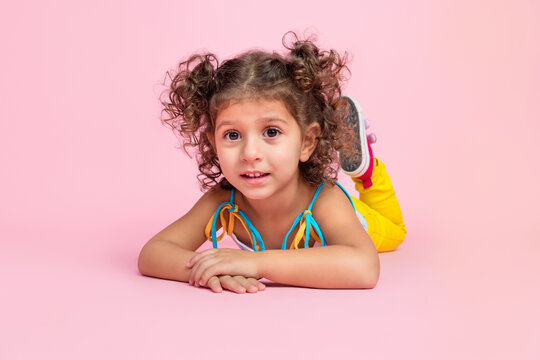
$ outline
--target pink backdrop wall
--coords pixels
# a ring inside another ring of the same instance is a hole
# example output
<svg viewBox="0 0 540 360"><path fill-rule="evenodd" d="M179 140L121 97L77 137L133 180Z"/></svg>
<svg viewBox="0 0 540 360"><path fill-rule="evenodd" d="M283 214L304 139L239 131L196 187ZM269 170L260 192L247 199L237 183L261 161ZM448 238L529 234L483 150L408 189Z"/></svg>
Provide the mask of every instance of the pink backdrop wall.
<svg viewBox="0 0 540 360"><path fill-rule="evenodd" d="M302 357L448 359L540 359L539 212L539 171L540 5L537 1L413 1L321 3L279 0L265 4L248 1L219 2L25 1L0 4L0 32L2 51L0 59L1 253L0 359L69 358L246 358ZM195 50L211 50L223 59L252 47L281 51L281 36L288 30L318 32L321 47L350 51L352 76L345 90L359 100L379 139L373 151L385 161L399 197L409 232L399 251L381 255L382 275L375 290L319 290L269 285L265 291L254 295L216 294L184 284L139 276L135 265L140 248L152 235L187 211L199 195L195 163L175 148L177 139L159 123L159 95L164 73Z"/></svg>

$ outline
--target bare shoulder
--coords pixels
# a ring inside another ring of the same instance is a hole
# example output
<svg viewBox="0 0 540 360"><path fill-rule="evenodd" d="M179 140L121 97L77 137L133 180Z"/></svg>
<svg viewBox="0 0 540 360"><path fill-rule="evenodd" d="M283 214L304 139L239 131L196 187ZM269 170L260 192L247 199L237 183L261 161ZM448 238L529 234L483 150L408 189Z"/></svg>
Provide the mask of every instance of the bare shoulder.
<svg viewBox="0 0 540 360"><path fill-rule="evenodd" d="M153 237L150 241L163 240L175 243L179 245L184 249L195 250L206 240L205 229L207 223L219 205L224 202L229 200L230 195L230 191L222 188L218 186L209 190L203 194L190 210L184 215L166 227Z"/></svg>
<svg viewBox="0 0 540 360"><path fill-rule="evenodd" d="M321 229L325 238L329 244L337 244L354 246L371 245L371 240L358 218L354 207L345 193L338 185L327 184L324 186L314 204L313 209L313 215Z"/></svg>
<svg viewBox="0 0 540 360"><path fill-rule="evenodd" d="M216 186L203 194L199 200L195 205L201 207L209 206L210 208L214 208L220 204L226 201L230 200L230 196L231 190L229 189L225 189L219 186Z"/></svg>
<svg viewBox="0 0 540 360"><path fill-rule="evenodd" d="M195 204L192 208L185 216L189 217L190 221L198 225L202 224L206 225L206 223L210 218L220 204L229 200L230 200L230 194L231 190L225 189L219 186L217 186L204 193L201 197Z"/></svg>
<svg viewBox="0 0 540 360"><path fill-rule="evenodd" d="M342 212L355 214L354 208L348 198L344 191L336 184L332 184L326 183L321 190L314 204L313 208L314 214L319 213L323 214L330 210L330 212Z"/></svg>

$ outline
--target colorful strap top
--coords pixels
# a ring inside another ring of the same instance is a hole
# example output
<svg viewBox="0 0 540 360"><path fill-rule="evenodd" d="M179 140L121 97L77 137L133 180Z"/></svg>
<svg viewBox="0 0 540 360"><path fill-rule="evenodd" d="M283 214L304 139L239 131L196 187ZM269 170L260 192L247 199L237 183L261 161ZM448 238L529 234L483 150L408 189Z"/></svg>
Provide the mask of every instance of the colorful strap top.
<svg viewBox="0 0 540 360"><path fill-rule="evenodd" d="M217 248L217 241L221 240L225 234L234 237L233 231L235 219L238 219L249 234L252 245L253 251L264 251L265 247L264 243L259 233L247 216L234 202L234 187L231 191L230 201L220 204L206 226L205 232L207 239L211 240L214 248ZM326 245L322 232L312 215L311 209L324 184L324 181L318 187L308 208L299 214L294 221L291 227L285 236L282 243L282 249L285 250L288 238L293 229L300 223L298 230L291 244L290 249L298 249L298 245L303 238L304 240L304 248L308 247L310 235L322 246ZM223 231L218 237L216 227L218 215L223 227ZM360 213L355 211L365 229L367 229L367 223ZM354 209L353 201L345 189L337 182L336 183L344 192L347 196ZM225 223L226 211L229 213L229 218ZM240 247L251 250L244 245ZM241 245L243 245L236 239L234 240Z"/></svg>

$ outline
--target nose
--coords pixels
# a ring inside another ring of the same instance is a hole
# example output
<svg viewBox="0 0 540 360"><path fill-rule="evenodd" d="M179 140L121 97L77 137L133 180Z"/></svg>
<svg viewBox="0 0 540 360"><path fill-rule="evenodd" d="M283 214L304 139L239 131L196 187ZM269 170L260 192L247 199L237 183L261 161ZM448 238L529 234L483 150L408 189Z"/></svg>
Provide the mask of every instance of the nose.
<svg viewBox="0 0 540 360"><path fill-rule="evenodd" d="M243 145L241 157L242 161L247 162L251 162L260 161L262 158L261 148L260 145L255 137L247 137L244 142Z"/></svg>

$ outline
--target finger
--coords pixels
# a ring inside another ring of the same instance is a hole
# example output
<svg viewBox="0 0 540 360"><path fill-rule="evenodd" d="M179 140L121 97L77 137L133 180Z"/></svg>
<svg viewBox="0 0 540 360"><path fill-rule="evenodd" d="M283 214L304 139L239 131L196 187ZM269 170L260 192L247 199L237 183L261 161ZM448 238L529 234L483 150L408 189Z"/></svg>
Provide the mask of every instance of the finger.
<svg viewBox="0 0 540 360"><path fill-rule="evenodd" d="M189 281L190 285L197 286L198 288L198 282L196 279L198 278L197 273L201 267L201 265L204 263L200 261L194 264L193 264L192 268L191 268Z"/></svg>
<svg viewBox="0 0 540 360"><path fill-rule="evenodd" d="M189 281L190 285L199 286L199 282L201 274L205 267L215 262L216 261L215 256L215 252L213 253L208 253L201 257L199 259L196 263L192 264Z"/></svg>
<svg viewBox="0 0 540 360"><path fill-rule="evenodd" d="M206 256L214 253L217 252L218 249L216 249L212 248L199 253L196 253L186 264L186 265L188 268L193 266L196 263Z"/></svg>
<svg viewBox="0 0 540 360"><path fill-rule="evenodd" d="M253 293L258 291L258 286L251 280L255 280L252 278L247 279L243 276L234 276L234 279L239 283L245 288L247 292Z"/></svg>
<svg viewBox="0 0 540 360"><path fill-rule="evenodd" d="M209 278L215 275L230 274L227 264L215 258L213 258L204 261L204 265L201 263L201 269L198 269L196 276L194 280L201 286L205 286Z"/></svg>
<svg viewBox="0 0 540 360"><path fill-rule="evenodd" d="M254 286L257 291L261 291L265 289L266 287L266 285L258 280L254 278L248 278L246 279L251 286Z"/></svg>
<svg viewBox="0 0 540 360"><path fill-rule="evenodd" d="M236 293L244 293L246 292L246 288L245 288L234 278L229 275L223 275L219 277L219 278L223 287L228 290L232 291Z"/></svg>
<svg viewBox="0 0 540 360"><path fill-rule="evenodd" d="M216 276L212 276L208 281L208 287L214 292L218 293L222 292L222 288L221 286L220 279Z"/></svg>
<svg viewBox="0 0 540 360"><path fill-rule="evenodd" d="M266 287L266 285L258 280L254 278L248 278L247 280L252 284L257 287L257 290L260 291L264 290Z"/></svg>
<svg viewBox="0 0 540 360"><path fill-rule="evenodd" d="M200 261L193 267L191 277L192 275L192 281L195 286L205 286L209 278L215 275L227 274L224 272L220 272L219 260L210 256Z"/></svg>
<svg viewBox="0 0 540 360"><path fill-rule="evenodd" d="M197 272L200 267L202 263L200 260L198 263L192 264L189 280L190 285L197 286L198 286L195 280Z"/></svg>

